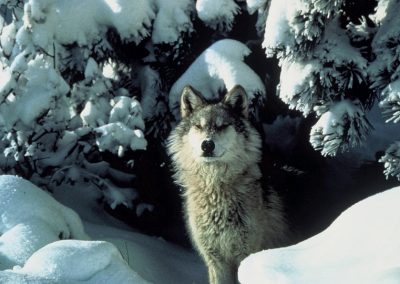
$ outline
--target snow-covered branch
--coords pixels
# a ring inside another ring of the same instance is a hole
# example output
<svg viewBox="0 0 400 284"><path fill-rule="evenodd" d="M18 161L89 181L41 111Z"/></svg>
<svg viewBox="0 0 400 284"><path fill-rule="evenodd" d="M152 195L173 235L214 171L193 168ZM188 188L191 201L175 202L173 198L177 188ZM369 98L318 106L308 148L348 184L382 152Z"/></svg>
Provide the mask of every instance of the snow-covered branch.
<svg viewBox="0 0 400 284"><path fill-rule="evenodd" d="M396 177L399 181L400 179L400 141L399 143L398 141L393 144L386 150L385 154L379 161L383 163L385 168L384 172L386 176L387 177L391 176Z"/></svg>
<svg viewBox="0 0 400 284"><path fill-rule="evenodd" d="M366 118L365 111L359 102L352 102L348 100L343 100L339 102L332 104L327 111L323 113L316 124L312 128L310 136L310 142L314 148L321 151L322 155L327 156L335 156L339 150L344 151L351 147L360 145L366 138L371 129L371 125Z"/></svg>
<svg viewBox="0 0 400 284"><path fill-rule="evenodd" d="M196 3L196 8L198 16L204 23L214 29L224 30L228 31L232 29L233 22L236 15L240 12L240 8L236 2L235 4L235 0L197 0Z"/></svg>
<svg viewBox="0 0 400 284"><path fill-rule="evenodd" d="M0 123L1 127L0 162L3 171L23 174L31 177L36 182L47 180L49 185L56 185L60 182L92 181L103 191L106 201L115 206L119 204L131 205L136 192L131 188L126 188L124 194L117 194L119 187L110 182L99 186L98 179L108 177L95 172L88 175L84 165L93 162L93 157L107 151L122 157L127 152L146 148L147 143L144 137L144 125L140 103L123 85L121 72L125 72L125 76L129 77L131 69L118 70L118 61L110 57L114 55L108 35L111 30L124 42L138 43L150 34L151 24L156 15L151 1L76 1L53 1L29 0L25 4L2 6L7 12L1 27L3 32L0 39L2 56L0 74Z"/></svg>
<svg viewBox="0 0 400 284"><path fill-rule="evenodd" d="M206 99L219 99L219 93L225 89L232 89L235 85L239 84L243 86L249 96L249 100L256 105L263 102L262 98L265 94L265 88L263 83L259 77L248 65L243 62L244 58L251 53L249 48L239 41L228 39L224 39L215 43L208 48L199 56L179 79L175 82L170 91L169 96L169 105L175 116L178 117L179 103L181 93L185 85L190 85L202 92Z"/></svg>

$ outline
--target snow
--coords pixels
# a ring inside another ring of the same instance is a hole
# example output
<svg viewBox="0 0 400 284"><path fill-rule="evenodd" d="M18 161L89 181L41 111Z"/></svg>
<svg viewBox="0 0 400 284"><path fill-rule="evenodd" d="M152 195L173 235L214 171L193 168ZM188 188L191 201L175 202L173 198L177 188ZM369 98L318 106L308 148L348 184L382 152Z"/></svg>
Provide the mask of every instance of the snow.
<svg viewBox="0 0 400 284"><path fill-rule="evenodd" d="M16 82L13 78L12 73L10 69L4 69L0 70L0 99L3 100L5 99L5 96L7 96L11 90L15 87L16 83Z"/></svg>
<svg viewBox="0 0 400 284"><path fill-rule="evenodd" d="M205 50L192 64L178 80L172 85L169 95L169 107L177 118L181 93L185 85L190 85L201 92L206 99L217 99L220 92L226 88L228 91L238 84L242 85L249 97L250 102L257 93L265 95L265 88L263 83L257 74L247 65L243 61L245 56L249 55L251 51L246 45L238 41L230 39L224 39L216 42Z"/></svg>
<svg viewBox="0 0 400 284"><path fill-rule="evenodd" d="M86 219L83 223L75 211L58 202L50 195L28 181L15 176L3 175L0 179L0 243L0 283L167 283L206 283L206 270L199 257L193 252L188 251L158 238L146 236L136 232L106 214L95 201L94 197L81 185L58 189L52 195L67 205L76 208L79 215ZM378 283L388 284L397 283L400 276L400 216L397 211L400 200L400 186L363 200L346 210L324 231L311 238L292 246L262 251L251 255L242 262L239 269L239 279L242 284L271 283L277 284L340 283L348 284L357 283L373 284ZM143 203L142 210L152 209Z"/></svg>
<svg viewBox="0 0 400 284"><path fill-rule="evenodd" d="M196 8L198 16L205 24L215 29L227 30L231 30L235 16L240 12L240 7L236 4L234 0L197 0L196 3Z"/></svg>
<svg viewBox="0 0 400 284"><path fill-rule="evenodd" d="M379 161L380 162L384 163L384 168L385 168L384 173L388 179L389 176L394 176L400 179L400 158L399 160L400 154L400 142L396 141L386 149L385 154Z"/></svg>
<svg viewBox="0 0 400 284"><path fill-rule="evenodd" d="M101 97L87 101L80 115L84 126L88 126L93 127L93 130L98 136L95 142L101 151L109 151L113 153L117 153L120 157L124 155L125 150L128 148L132 150L141 150L146 149L147 143L143 131L145 127L143 119L141 114L142 110L139 102L134 98L129 97L125 95L115 96L110 102L107 98ZM96 64L89 60L85 73L91 78L97 69ZM126 90L119 90L121 94L127 94Z"/></svg>
<svg viewBox="0 0 400 284"><path fill-rule="evenodd" d="M355 162L354 165L358 166L364 161L372 161L376 159L376 154L378 151L382 151L388 148L391 143L395 140L400 140L400 134L398 130L398 125L386 122L379 107L379 103L377 101L372 109L367 113L367 118L373 126L373 128L363 144L363 145L352 149L347 155L351 157L348 162L351 163Z"/></svg>
<svg viewBox="0 0 400 284"><path fill-rule="evenodd" d="M270 6L267 17L263 45L266 50L267 56L273 56L278 50L278 56L286 56L292 53L297 44L305 42L319 41L323 34L324 27L323 23L325 19L337 14L342 4L343 0L327 1L284 0L272 0Z"/></svg>
<svg viewBox="0 0 400 284"><path fill-rule="evenodd" d="M388 11L391 7L389 6L395 3L395 1L389 0L379 0L375 9L375 13L369 16L375 22L381 24L384 20L387 15Z"/></svg>
<svg viewBox="0 0 400 284"><path fill-rule="evenodd" d="M335 156L338 150L341 149L342 151L347 150L349 146L353 147L361 144L361 141L365 140L370 130L369 122L366 120L365 113L361 105L358 101L352 101L345 99L335 103L333 103L326 112L323 112L316 124L312 127L310 135L310 142L315 149L321 149L321 154L324 156ZM343 139L346 139L347 144L343 144ZM346 131L346 126L349 129Z"/></svg>
<svg viewBox="0 0 400 284"><path fill-rule="evenodd" d="M2 50L6 56L10 56L14 45L16 30L16 24L13 22L6 26L5 26L1 29L0 40L0 45Z"/></svg>
<svg viewBox="0 0 400 284"><path fill-rule="evenodd" d="M312 58L293 58L291 57L281 58L280 63L281 67L279 97L292 109L300 110L306 117L317 103L316 97L319 97L323 103L339 97L349 89L353 88L355 83L363 83L367 76L367 60L362 57L358 49L354 49L350 44L349 39L344 30L339 28L339 19L335 18L327 24L324 35L312 52ZM346 68L350 69L346 66L352 66L348 73L344 74L337 70ZM317 89L321 91L317 95ZM324 65L330 65L333 67L328 67Z"/></svg>
<svg viewBox="0 0 400 284"><path fill-rule="evenodd" d="M16 271L35 277L54 280L60 282L61 278L71 281L83 281L93 283L149 283L132 271L123 259L117 248L109 242L99 241L90 241L65 240L52 243L37 251L28 259L23 268ZM88 281L84 280L91 279Z"/></svg>
<svg viewBox="0 0 400 284"><path fill-rule="evenodd" d="M120 122L116 122L114 123L110 123L96 128L95 130L100 136L96 142L98 146L100 151L108 150L114 153L118 153L118 155L122 158L124 149L128 147L133 150L141 149L142 150L146 149L147 143L145 139L142 131L138 129L133 130L129 128L124 124Z"/></svg>
<svg viewBox="0 0 400 284"><path fill-rule="evenodd" d="M1 105L1 112L4 117L7 117L7 126L9 127L19 122L28 127L32 124L33 121L54 105L54 102L58 96L66 94L69 90L67 83L58 75L54 69L49 68L48 64L40 55L27 64L21 63L17 64L18 60L17 59L11 67L12 72L18 72L18 69L23 68L28 79L25 81L25 85L21 86L25 91L24 93L11 100L6 104ZM7 77L3 88L9 89L10 87L15 85L15 81L11 77ZM25 108L28 104L29 108Z"/></svg>
<svg viewBox="0 0 400 284"><path fill-rule="evenodd" d="M134 41L138 43L144 36L148 35L148 28L155 16L151 5L153 1L141 0L136 1L122 0L89 0L85 1L75 0L65 1L59 0L55 1L35 0L30 0L25 7L26 13L30 14L30 18L25 17L25 25L28 33L31 29L34 44L45 49L52 45L54 39L59 43L65 45L76 43L80 46L90 46L100 39L105 38L106 33L109 28L115 28L122 39ZM17 41L23 41L26 34L22 33L17 36Z"/></svg>
<svg viewBox="0 0 400 284"><path fill-rule="evenodd" d="M25 30L18 33L17 40L22 46L31 33L34 44L47 50L52 45L54 40L63 45L67 45L75 43L82 47L91 46L100 40L105 39L107 30L114 29L123 40L131 41L138 43L151 33L152 41L156 44L177 42L182 33L186 32L191 33L193 29L190 16L195 11L194 4L189 0L139 0L135 1L125 0L88 0L84 1L76 0L65 1L59 0L55 1L31 0L26 4L25 11L31 15L25 18ZM5 35L3 41L8 40Z"/></svg>
<svg viewBox="0 0 400 284"><path fill-rule="evenodd" d="M252 14L256 11L260 9L264 6L266 5L267 0L246 0L247 8L250 14Z"/></svg>
<svg viewBox="0 0 400 284"><path fill-rule="evenodd" d="M155 107L157 104L156 97L153 93L161 93L161 79L158 73L154 70L148 66L146 66L140 71L139 76L140 86L142 93L141 105L143 110L142 114L144 119L147 120L153 116L160 115L159 109Z"/></svg>
<svg viewBox="0 0 400 284"><path fill-rule="evenodd" d="M400 248L400 218L398 207L400 200L400 186L368 198L354 205L342 213L326 230L311 238L292 246L268 250L253 254L244 260L239 267L239 279L242 284L271 283L277 284L340 283L346 284L359 283L369 284L384 283L398 283L400 276L400 256L398 252Z"/></svg>
<svg viewBox="0 0 400 284"><path fill-rule="evenodd" d="M32 253L47 244L55 241L61 238L71 238L88 239L87 235L84 233L83 226L78 216L70 209L56 202L47 194L42 190L25 180L12 176L0 176L0 214L1 218L0 229L2 246L0 248L0 262L3 269L23 264Z"/></svg>
<svg viewBox="0 0 400 284"><path fill-rule="evenodd" d="M264 38L262 45L266 50L267 57L273 56L275 52L274 49L279 46L285 46L289 48L294 45L294 40L291 34L289 25L287 12L288 0L276 1L276 0L271 2L267 17L265 33Z"/></svg>
<svg viewBox="0 0 400 284"><path fill-rule="evenodd" d="M382 112L384 116L388 117L386 121L385 120L386 123L391 122L396 123L400 122L400 107L398 102L400 101L400 80L397 80L387 85L382 91L383 100L380 102L380 106L383 110Z"/></svg>
<svg viewBox="0 0 400 284"><path fill-rule="evenodd" d="M306 96L304 93L311 92L315 87L314 76L321 67L320 63L316 60L303 61L299 60L294 61L288 60L282 60L281 67L279 91L279 97L288 105L290 109L296 109L302 111L305 115L309 114L312 110L313 105L309 102L310 96ZM298 94L303 94L302 97Z"/></svg>
<svg viewBox="0 0 400 284"><path fill-rule="evenodd" d="M152 39L153 44L170 43L177 42L183 32L193 32L193 26L191 21L190 16L194 11L194 6L191 0L156 0L157 12L156 18L153 24Z"/></svg>
<svg viewBox="0 0 400 284"><path fill-rule="evenodd" d="M365 71L367 67L368 61L361 55L360 51L352 46L346 31L340 28L340 17L336 17L329 22L326 26L324 35L320 43L316 48L315 52L318 58L323 62L333 62L339 66L355 65L360 72L364 72L363 77L366 77Z"/></svg>
<svg viewBox="0 0 400 284"><path fill-rule="evenodd" d="M86 219L83 223L75 211L61 204L50 195L28 181L15 176L3 175L0 179L0 243L0 283L160 283L206 283L206 270L200 259L193 253L157 238L147 236L134 232L118 221L109 216L96 204L95 199L82 185L65 189L59 189L53 194L59 199L66 202L69 206L76 207ZM143 205L143 210L152 210L147 205Z"/></svg>

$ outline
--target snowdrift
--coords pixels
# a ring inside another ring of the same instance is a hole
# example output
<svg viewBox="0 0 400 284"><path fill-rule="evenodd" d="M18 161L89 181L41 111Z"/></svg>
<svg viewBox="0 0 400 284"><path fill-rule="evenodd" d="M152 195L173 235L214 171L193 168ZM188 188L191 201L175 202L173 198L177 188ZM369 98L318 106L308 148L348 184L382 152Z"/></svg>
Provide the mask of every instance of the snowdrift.
<svg viewBox="0 0 400 284"><path fill-rule="evenodd" d="M399 283L400 279L400 213L399 209L400 195L400 187L396 187L361 201L343 212L326 230L311 238L290 247L267 250L251 255L242 262L239 271L239 279L242 284L270 283L277 284L306 284L315 283L334 284L338 283L349 284L359 283L368 284L390 284Z"/></svg>
<svg viewBox="0 0 400 284"><path fill-rule="evenodd" d="M193 253L159 239L117 228L117 221L113 224L105 224L110 220L102 220L103 224L95 224L87 221L83 224L79 216L71 209L61 204L48 194L28 181L18 177L4 174L0 179L0 283L134 283L204 283L206 278L205 268L198 257ZM85 191L77 189L79 193L84 195ZM92 240L85 231L84 227L88 230ZM87 211L84 216L91 216ZM80 212L88 209L80 208ZM74 203L81 205L80 201ZM72 196L70 191L68 197Z"/></svg>
<svg viewBox="0 0 400 284"><path fill-rule="evenodd" d="M82 199L88 198L82 188L72 189L62 197L60 191L54 195L60 200L68 200L67 204L86 217L84 223L74 211L55 200L52 196L26 180L15 176L3 175L0 180L0 283L175 283L207 283L207 274L203 263L194 252L185 250L158 238L146 236L121 225L118 221L95 212L90 206L83 206ZM292 246L268 250L251 255L243 261L239 269L239 279L242 284L272 283L276 284L337 283L390 284L399 283L400 275L400 214L398 208L400 200L400 186L366 199L354 205L340 215L332 225L318 235Z"/></svg>

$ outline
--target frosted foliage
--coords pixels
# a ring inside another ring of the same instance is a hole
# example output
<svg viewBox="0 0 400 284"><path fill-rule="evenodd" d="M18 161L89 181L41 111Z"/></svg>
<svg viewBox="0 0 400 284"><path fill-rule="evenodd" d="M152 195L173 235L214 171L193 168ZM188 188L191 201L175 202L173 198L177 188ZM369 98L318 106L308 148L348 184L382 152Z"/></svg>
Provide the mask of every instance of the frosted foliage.
<svg viewBox="0 0 400 284"><path fill-rule="evenodd" d="M400 180L400 142L395 142L386 150L385 154L379 161L383 163L385 168L384 172L386 176L386 177L393 176Z"/></svg>
<svg viewBox="0 0 400 284"><path fill-rule="evenodd" d="M339 17L334 17L330 22L326 24L326 31L319 44L315 47L314 56L318 57L322 62L334 62L338 66L343 66L349 65L354 68L357 72L361 73L361 78L366 76L365 70L367 67L367 60L361 55L360 51L352 46L346 31L340 28L340 21ZM354 80L350 76L349 80Z"/></svg>
<svg viewBox="0 0 400 284"><path fill-rule="evenodd" d="M335 156L339 150L343 151L347 150L349 146L356 146L361 144L371 130L371 126L365 116L365 112L360 103L356 101L343 100L339 102L332 104L327 111L323 113L316 124L312 127L310 135L310 142L314 148L321 151L322 155L327 156Z"/></svg>
<svg viewBox="0 0 400 284"><path fill-rule="evenodd" d="M265 95L265 88L259 76L247 65L243 61L245 56L250 55L250 49L245 45L237 40L225 39L217 42L212 45L203 52L174 84L171 89L169 95L169 99L170 109L172 109L175 117L178 117L180 96L184 86L189 85L201 91L204 96L208 99L215 99L219 98L219 92L225 88L229 90L238 84L242 85L246 91L249 97L249 102L256 98L256 94Z"/></svg>
<svg viewBox="0 0 400 284"><path fill-rule="evenodd" d="M57 187L62 183L73 183L84 180L89 184L93 184L107 196L104 200L115 206L122 204L132 207L132 199L136 197L136 191L129 187L133 178L133 173L127 174L130 178L122 184L126 189L123 194L116 194L120 189L111 182L105 183L101 182L101 172L93 170L91 156L100 156L102 151L108 151L122 157L126 152L146 148L147 143L144 137L144 125L140 103L125 89L121 87L121 76L130 72L127 67L121 71L121 66L111 59L113 55L112 46L108 41L110 29L124 42L139 42L148 35L151 24L155 17L153 1L106 0L68 1L31 0L15 3L11 6L2 6L2 10L10 13L7 26L1 25L2 31L0 38L2 56L0 71L0 161L1 169L6 172L23 172L33 178L34 182L47 184L49 188ZM106 163L103 167L103 174L110 176L121 171L106 169L112 166Z"/></svg>
<svg viewBox="0 0 400 284"><path fill-rule="evenodd" d="M265 30L265 26L267 18L267 16L269 8L270 1L268 0L246 0L247 6L247 10L249 14L253 14L257 11L258 15L256 25L256 29L259 36L261 37Z"/></svg>
<svg viewBox="0 0 400 284"><path fill-rule="evenodd" d="M111 81L105 79L103 73L94 60L90 58L85 70L85 81L75 86L71 93L77 102L83 95L88 97L80 114L83 126L91 127L96 134L96 143L100 151L109 151L122 157L127 149L134 150L145 149L147 144L143 134L144 124L141 107L138 101L134 98L128 97L129 93L123 89L117 90L122 95L112 98L107 95L111 88Z"/></svg>
<svg viewBox="0 0 400 284"><path fill-rule="evenodd" d="M378 15L381 20L381 25L374 37L371 45L374 53L376 54L376 60L372 62L369 68L370 77L377 78L374 80L373 87L379 91L386 87L391 81L400 77L400 72L397 67L399 63L400 49L398 48L399 44L400 30L399 28L400 24L400 20L397 12L400 7L400 3L397 1L380 1L378 6L385 5L386 9L379 8L376 12L382 14L382 15ZM383 13L386 16L382 18Z"/></svg>
<svg viewBox="0 0 400 284"><path fill-rule="evenodd" d="M111 100L111 104L112 108L109 112L108 116L101 126L94 128L94 131L101 135L95 140L101 152L107 150L113 153L117 153L119 156L123 156L126 149L129 148L132 150L145 149L147 144L142 131L144 130L144 123L141 114L141 109L140 105L136 99L124 96L119 96ZM98 109L91 109L88 114L88 116L98 117L97 113ZM91 111L96 112L92 115Z"/></svg>
<svg viewBox="0 0 400 284"><path fill-rule="evenodd" d="M349 40L344 31L338 28L338 24L337 19L333 19L326 28L326 33L318 45L314 48L312 59L290 58L280 59L281 69L279 95L282 100L289 105L290 108L301 111L304 115L308 115L318 103L331 101L336 99L356 84L360 84L366 80L367 74L366 70L367 66L367 60L362 57L359 51L350 46Z"/></svg>
<svg viewBox="0 0 400 284"><path fill-rule="evenodd" d="M234 0L196 0L196 8L198 16L205 24L215 29L224 30L230 31L232 28L235 16L240 12L240 7L236 4Z"/></svg>
<svg viewBox="0 0 400 284"><path fill-rule="evenodd" d="M376 56L375 60L371 63L368 69L369 76L374 79L371 87L380 95L382 99L379 105L387 122L399 123L400 119L400 70L398 67L400 63L400 51L399 46L400 28L400 20L398 16L398 11L400 7L399 1L391 0L380 0L376 9L375 14L371 17L379 26L371 44L373 52ZM380 160L384 164L385 168L384 172L387 177L394 176L400 180L399 167L400 162L399 142L397 141L388 148L385 154Z"/></svg>
<svg viewBox="0 0 400 284"><path fill-rule="evenodd" d="M12 21L9 25L5 26L1 29L0 40L1 50L6 57L10 56L14 45L16 32L17 30L16 23Z"/></svg>
<svg viewBox="0 0 400 284"><path fill-rule="evenodd" d="M308 50L318 43L322 35L325 28L325 22L339 11L342 4L341 0L335 1L313 0L315 1L295 0L272 0L270 6L268 13L264 37L263 46L266 50L267 57L276 54L280 57L284 56L292 56L296 53L306 55Z"/></svg>
<svg viewBox="0 0 400 284"><path fill-rule="evenodd" d="M289 105L289 108L298 110L302 112L306 115L311 112L318 99L316 92L318 91L316 87L317 73L321 68L319 61L315 60L306 62L298 61L291 61L287 60L282 62L282 67L280 77L279 96L285 103Z"/></svg>
<svg viewBox="0 0 400 284"><path fill-rule="evenodd" d="M359 145L366 137L370 129L370 125L364 114L364 109L359 101L355 100L354 105L345 100L348 94L352 92L354 88L367 84L368 69L368 61L364 58L359 50L351 45L349 35L340 25L340 9L343 1L291 1L272 1L266 25L263 45L266 49L267 56L277 55L281 66L280 82L278 87L278 95L291 109L300 110L305 117L315 110L320 118L311 130L310 139L312 146L321 151L324 156L328 155L333 156L340 150L345 151L351 146Z"/></svg>
<svg viewBox="0 0 400 284"><path fill-rule="evenodd" d="M162 89L162 83L160 75L158 72L147 66L140 70L138 78L140 82L140 87L142 95L141 103L143 111L142 117L148 122L148 127L146 130L146 134L151 134L157 137L162 137L168 135L169 131L168 122L169 117L168 114L168 103L165 98L168 94ZM163 121L163 124L158 122Z"/></svg>
<svg viewBox="0 0 400 284"><path fill-rule="evenodd" d="M392 122L396 123L400 121L400 80L396 80L395 82L389 84L382 92L383 99L380 103L380 106L383 110L383 114L389 118L385 121L388 122Z"/></svg>
<svg viewBox="0 0 400 284"><path fill-rule="evenodd" d="M388 12L392 5L396 3L396 0L379 0L375 9L375 13L374 14L370 16L376 23L382 23L386 17Z"/></svg>
<svg viewBox="0 0 400 284"><path fill-rule="evenodd" d="M14 98L9 97L5 104L0 105L0 122L2 120L8 130L14 125L20 123L28 128L32 128L32 122L46 112L50 108L54 108L57 98L64 95L69 91L69 87L66 83L55 70L49 67L49 63L43 57L39 56L29 62L23 61L24 69L23 76L19 77L17 82L13 77L6 76L3 88L0 89L4 95L12 85L18 95ZM11 69L18 69L17 64L11 66ZM10 74L8 69L5 74ZM29 104L29 109L25 108Z"/></svg>
<svg viewBox="0 0 400 284"><path fill-rule="evenodd" d="M157 12L156 18L153 24L152 41L154 44L165 43L170 43L177 42L180 37L182 33L187 33L193 31L193 26L190 17L191 14L194 10L194 6L193 1L189 0L156 0Z"/></svg>
<svg viewBox="0 0 400 284"><path fill-rule="evenodd" d="M53 1L41 0L29 0L25 7L25 23L26 31L32 34L32 40L35 45L47 49L55 40L59 43L64 45L69 44L76 43L80 46L90 46L104 37L109 28L115 28L122 39L138 42L145 36L149 34L148 30L155 15L151 6L152 1L142 0L135 1L123 0L106 0L102 1L94 0L81 1L77 0L64 1L60 0Z"/></svg>
<svg viewBox="0 0 400 284"><path fill-rule="evenodd" d="M246 0L247 7L250 14L252 14L256 11L261 9L262 10L268 4L266 3L270 0Z"/></svg>
<svg viewBox="0 0 400 284"><path fill-rule="evenodd" d="M142 93L142 98L141 103L143 110L143 115L144 119L148 119L154 115L159 115L162 113L156 113L163 110L158 109L154 110L154 108L157 104L154 94L161 93L161 82L160 75L154 70L147 66L142 68L139 74L140 85Z"/></svg>

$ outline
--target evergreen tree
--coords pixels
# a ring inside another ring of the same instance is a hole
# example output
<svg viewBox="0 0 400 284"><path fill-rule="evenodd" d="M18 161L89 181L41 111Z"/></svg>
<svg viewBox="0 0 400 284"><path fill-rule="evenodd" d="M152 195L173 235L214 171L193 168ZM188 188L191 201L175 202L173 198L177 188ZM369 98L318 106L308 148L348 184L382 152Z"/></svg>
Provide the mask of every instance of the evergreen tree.
<svg viewBox="0 0 400 284"><path fill-rule="evenodd" d="M372 40L371 47L375 57L368 70L371 81L371 87L376 94L381 99L380 104L383 114L387 118L386 123L396 123L400 121L400 72L399 68L400 44L400 21L396 12L400 7L400 1L380 0L372 18L376 26L374 36ZM379 160L384 163L386 176L396 176L400 181L400 142L396 141L387 149L385 155Z"/></svg>
<svg viewBox="0 0 400 284"><path fill-rule="evenodd" d="M215 100L226 90L237 84L243 85L249 96L253 118L261 124L272 114L264 113L267 105L270 110L279 105L273 98L275 94L290 108L311 121L309 141L324 156L333 156L352 147L361 145L374 127L367 117L369 109L378 101L388 122L397 123L400 119L399 47L400 23L396 14L400 4L395 0L366 1L344 0L212 0L127 0L109 1L87 0L0 0L0 171L19 174L52 188L64 183L84 183L99 189L102 197L110 206L139 204L138 191L145 197L147 188L134 189L135 178L164 163L163 144L170 131L179 120L177 106L181 89L188 83L199 89L208 99ZM385 175L400 178L400 142L393 142L381 159L385 166ZM274 70L281 71L276 87L271 77ZM275 66L272 57L277 59L279 70Z"/></svg>

